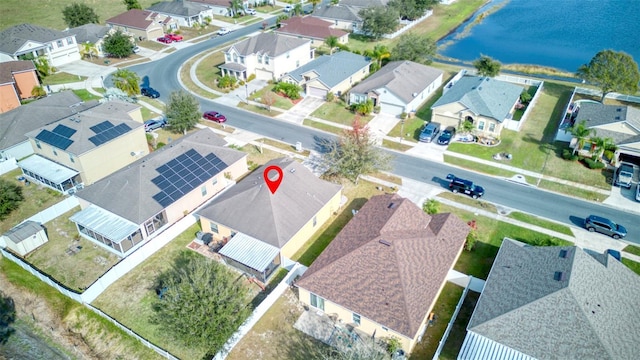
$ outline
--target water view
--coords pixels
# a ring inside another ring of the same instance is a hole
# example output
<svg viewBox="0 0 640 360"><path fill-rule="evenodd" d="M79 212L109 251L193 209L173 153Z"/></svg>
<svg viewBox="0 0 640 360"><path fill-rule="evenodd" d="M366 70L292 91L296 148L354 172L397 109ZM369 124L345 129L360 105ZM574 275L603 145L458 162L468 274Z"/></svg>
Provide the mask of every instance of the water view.
<svg viewBox="0 0 640 360"><path fill-rule="evenodd" d="M640 62L640 0L543 0L537 1L513 0L509 1L493 0L475 14L486 11L497 5L504 5L501 9L484 18L463 37L458 39L463 31L464 25L455 32L438 43L445 46L438 51L443 56L465 61L472 61L482 54L490 56L506 64L534 64L574 72L581 65L588 62L599 50L608 49L626 52L633 56L636 62Z"/></svg>

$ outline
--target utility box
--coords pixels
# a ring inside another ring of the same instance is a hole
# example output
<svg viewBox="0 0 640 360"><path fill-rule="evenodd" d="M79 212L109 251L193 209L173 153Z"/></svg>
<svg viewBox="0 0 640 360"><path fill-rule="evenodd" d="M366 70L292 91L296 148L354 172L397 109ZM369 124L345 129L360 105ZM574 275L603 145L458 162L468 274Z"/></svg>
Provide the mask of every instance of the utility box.
<svg viewBox="0 0 640 360"><path fill-rule="evenodd" d="M28 220L22 223L9 230L0 237L0 246L11 250L15 253L24 256L33 251L48 241L48 239L44 227L37 222Z"/></svg>

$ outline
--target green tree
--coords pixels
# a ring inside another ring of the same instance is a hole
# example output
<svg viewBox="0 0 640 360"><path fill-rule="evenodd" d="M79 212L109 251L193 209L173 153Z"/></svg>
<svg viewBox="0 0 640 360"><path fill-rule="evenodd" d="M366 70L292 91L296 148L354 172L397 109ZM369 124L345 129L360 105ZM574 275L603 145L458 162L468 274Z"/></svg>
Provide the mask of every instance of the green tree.
<svg viewBox="0 0 640 360"><path fill-rule="evenodd" d="M127 10L136 9L142 9L141 5L139 4L138 0L123 0L123 3L126 5L127 9Z"/></svg>
<svg viewBox="0 0 640 360"><path fill-rule="evenodd" d="M387 59L391 57L391 54L389 50L386 46L381 44L376 44L373 49L365 51L365 55L375 60L376 60L375 66L375 70L376 70L382 67L382 62Z"/></svg>
<svg viewBox="0 0 640 360"><path fill-rule="evenodd" d="M360 176L390 169L391 156L376 146L375 141L370 135L368 127L362 124L359 116L355 116L351 129L345 130L341 135L338 140L333 141L329 141L325 144L328 151L326 153L323 159L327 170L324 176L329 178L340 177L345 178L357 184Z"/></svg>
<svg viewBox="0 0 640 360"><path fill-rule="evenodd" d="M309 0L309 1L312 5L312 12L314 12L317 6L317 5L321 3L321 0Z"/></svg>
<svg viewBox="0 0 640 360"><path fill-rule="evenodd" d="M427 200L423 203L423 211L428 214L431 215L436 214L439 212L439 208L440 204L437 200L432 198Z"/></svg>
<svg viewBox="0 0 640 360"><path fill-rule="evenodd" d="M303 13L302 3L296 3L290 13L291 16L302 15Z"/></svg>
<svg viewBox="0 0 640 360"><path fill-rule="evenodd" d="M577 139L577 143L573 150L574 155L578 151L584 148L587 141L590 137L594 136L596 132L595 129L587 128L585 119L582 121L573 125L570 129L571 134Z"/></svg>
<svg viewBox="0 0 640 360"><path fill-rule="evenodd" d="M339 42L337 37L332 35L330 36L329 36L325 39L325 43L330 49L330 56L335 48L338 46Z"/></svg>
<svg viewBox="0 0 640 360"><path fill-rule="evenodd" d="M12 298L7 296L0 290L0 345L5 344L10 336L15 330L10 325L15 322L16 318L15 304Z"/></svg>
<svg viewBox="0 0 640 360"><path fill-rule="evenodd" d="M237 275L233 273L222 264L191 252L183 251L179 255L170 269L160 275L157 279L157 289L161 295L153 300L152 306L153 312L151 322L158 325L166 334L170 334L185 345L205 350L209 353L214 353L220 350L228 339L238 328L250 313L247 287L243 286L241 281L237 281Z"/></svg>
<svg viewBox="0 0 640 360"><path fill-rule="evenodd" d="M374 108L373 100L369 98L365 101L360 103L354 104L353 105L353 111L360 115L365 116L370 115Z"/></svg>
<svg viewBox="0 0 640 360"><path fill-rule="evenodd" d="M80 52L83 58L90 57L88 58L93 59L93 56L97 54L97 48L94 43L86 42L82 43L82 47Z"/></svg>
<svg viewBox="0 0 640 360"><path fill-rule="evenodd" d="M242 0L230 0L229 2L230 4L229 11L232 17L237 17L239 16L239 12L243 10L243 7Z"/></svg>
<svg viewBox="0 0 640 360"><path fill-rule="evenodd" d="M41 56L32 61L33 62L37 72L40 79L41 80L45 79L48 76L54 73L54 68L50 66L48 59L44 56Z"/></svg>
<svg viewBox="0 0 640 360"><path fill-rule="evenodd" d="M302 89L299 85L285 82L281 82L277 83L273 90L278 93L278 92L283 94L287 97L293 100L295 100L300 98L300 93Z"/></svg>
<svg viewBox="0 0 640 360"><path fill-rule="evenodd" d="M38 86L35 86L32 88L31 95L36 98L40 98L46 96L46 94L47 94L42 85Z"/></svg>
<svg viewBox="0 0 640 360"><path fill-rule="evenodd" d="M119 30L117 31L106 35L103 41L103 48L104 52L111 56L121 58L130 56L133 52L134 45L132 42L130 37Z"/></svg>
<svg viewBox="0 0 640 360"><path fill-rule="evenodd" d="M181 132L186 135L187 131L195 127L201 117L199 104L196 98L192 95L184 91L173 91L170 96L169 101L166 107L166 115L168 124L171 129L176 132Z"/></svg>
<svg viewBox="0 0 640 360"><path fill-rule="evenodd" d="M18 208L21 203L24 199L22 191L22 187L16 184L0 178L0 220L4 219L12 212Z"/></svg>
<svg viewBox="0 0 640 360"><path fill-rule="evenodd" d="M72 28L91 23L99 23L98 17L94 10L90 7L85 4L81 3L73 3L67 6L62 10L63 18L68 27Z"/></svg>
<svg viewBox="0 0 640 360"><path fill-rule="evenodd" d="M608 137L603 138L601 137L593 137L589 140L593 143L593 152L595 156L598 161L602 160L602 157L605 151L606 150L615 149L615 142L612 138Z"/></svg>
<svg viewBox="0 0 640 360"><path fill-rule="evenodd" d="M398 13L401 19L404 19L412 21L422 16L426 9L422 8L417 4L415 0L390 0L387 7L395 9Z"/></svg>
<svg viewBox="0 0 640 360"><path fill-rule="evenodd" d="M476 69L479 76L490 77L494 77L498 75L500 71L501 67L501 63L495 60L488 56L482 55L481 57L473 61L473 65Z"/></svg>
<svg viewBox="0 0 640 360"><path fill-rule="evenodd" d="M371 7L360 10L359 14L362 20L362 31L375 39L379 39L382 35L392 33L397 29L399 22L399 15L397 10L393 8L383 7Z"/></svg>
<svg viewBox="0 0 640 360"><path fill-rule="evenodd" d="M140 77L134 72L130 70L126 69L120 69L113 73L112 77L115 87L125 92L128 96L132 96L136 95L140 93Z"/></svg>
<svg viewBox="0 0 640 360"><path fill-rule="evenodd" d="M599 87L602 92L601 102L603 102L607 94L611 92L634 94L638 91L638 83L640 83L640 72L638 65L630 55L624 52L616 52L612 50L603 50L596 54L588 64L583 64L578 70L576 74L579 77Z"/></svg>
<svg viewBox="0 0 640 360"><path fill-rule="evenodd" d="M396 46L393 49L391 59L394 60L407 60L423 64L429 64L431 63L436 51L436 43L428 37L421 36L413 33L406 33L401 35Z"/></svg>

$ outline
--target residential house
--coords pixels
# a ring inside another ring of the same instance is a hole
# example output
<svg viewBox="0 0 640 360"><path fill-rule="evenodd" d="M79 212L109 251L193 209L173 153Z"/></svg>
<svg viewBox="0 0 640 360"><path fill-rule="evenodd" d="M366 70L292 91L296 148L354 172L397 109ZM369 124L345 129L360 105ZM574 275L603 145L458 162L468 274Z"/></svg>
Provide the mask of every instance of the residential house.
<svg viewBox="0 0 640 360"><path fill-rule="evenodd" d="M223 76L228 75L233 76L239 79L246 80L251 74L255 74L257 79L266 80L278 80L285 74L311 61L314 57L314 51L310 45L310 40L281 35L273 32L267 32L251 37L234 44L225 52L225 63L219 66Z"/></svg>
<svg viewBox="0 0 640 360"><path fill-rule="evenodd" d="M516 106L519 102L519 98L524 88L521 86L487 77L464 76L444 91L443 95L431 106L432 114L431 121L439 123L443 126L451 126L460 127L465 121L470 122L474 125L474 132L479 136L491 138L499 137L505 120L512 118Z"/></svg>
<svg viewBox="0 0 640 360"><path fill-rule="evenodd" d="M207 7L211 10L214 15L223 16L230 16L229 12L230 4L230 0L190 0L190 2L201 4Z"/></svg>
<svg viewBox="0 0 640 360"><path fill-rule="evenodd" d="M149 151L139 105L117 101L110 101L67 117L26 134L34 151L34 155L22 160L18 164L25 176L37 182L63 193L73 192L77 189L91 184L132 163Z"/></svg>
<svg viewBox="0 0 640 360"><path fill-rule="evenodd" d="M411 201L395 194L373 196L353 217L295 284L299 290L299 300L311 308L328 314L342 324L374 338L396 337L406 353L410 353L425 332L429 316L446 282L448 272L452 269L461 253L470 227L455 215L448 213L429 215Z"/></svg>
<svg viewBox="0 0 640 360"><path fill-rule="evenodd" d="M30 24L20 24L0 31L0 62L4 62L16 60L28 60L40 57L45 57L48 61L49 65L56 67L75 61L80 60L80 55L75 37L75 35Z"/></svg>
<svg viewBox="0 0 640 360"><path fill-rule="evenodd" d="M178 22L169 16L164 15L151 11L136 9L132 9L128 11L106 20L106 24L112 29L121 31L134 37L139 40L153 40L164 35L165 31L178 29Z"/></svg>
<svg viewBox="0 0 640 360"><path fill-rule="evenodd" d="M219 253L228 264L254 277L264 283L278 266L289 267L292 263L291 258L309 239L340 207L342 186L319 179L300 163L292 159L274 159L256 170L233 187L198 211L202 231L213 234L214 240L225 243ZM271 166L279 166L282 171L282 182L273 194L265 184L264 170Z"/></svg>
<svg viewBox="0 0 640 360"><path fill-rule="evenodd" d="M46 97L19 107L7 112L0 114L0 161L11 158L20 159L30 155L34 153L32 145L28 138L25 134L32 131L98 105L98 101L92 101L84 102L76 95L71 91L62 91L64 92L54 93Z"/></svg>
<svg viewBox="0 0 640 360"><path fill-rule="evenodd" d="M368 78L352 88L349 93L349 103L361 103L371 98L375 106L380 106L380 112L397 115L414 112L441 86L443 78L443 71L432 67L409 61L394 61L387 64Z"/></svg>
<svg viewBox="0 0 640 360"><path fill-rule="evenodd" d="M310 96L326 98L328 92L339 96L348 90L356 83L360 81L368 75L371 61L366 57L345 51L340 51L330 55L323 55L300 67L286 74L282 79L283 81L297 84Z"/></svg>
<svg viewBox="0 0 640 360"><path fill-rule="evenodd" d="M605 105L601 103L587 101L583 101L574 106L575 123L585 122L586 127L595 131L596 136L602 138L611 138L617 147L614 158L615 162L624 161L635 163L640 165L640 109L632 106L614 105ZM587 153L592 150L592 144L588 143ZM577 144L576 139L572 139L572 145L574 148Z"/></svg>
<svg viewBox="0 0 640 360"><path fill-rule="evenodd" d="M40 86L40 82L37 75L35 66L32 61L25 60L19 61L10 61L0 63L0 114L21 106L21 100L33 97L31 93L34 88Z"/></svg>
<svg viewBox="0 0 640 360"><path fill-rule="evenodd" d="M640 335L640 277L612 256L603 254L591 254L576 246L552 247L541 247L531 246L506 238L499 250L467 328L467 334L458 356L459 360L492 359L568 359L636 359L639 353Z"/></svg>
<svg viewBox="0 0 640 360"><path fill-rule="evenodd" d="M338 5L328 5L322 6L317 6L313 14L314 17L328 21L333 24L334 28L356 33L359 32L362 26L362 19L358 14L361 9L357 7Z"/></svg>
<svg viewBox="0 0 640 360"><path fill-rule="evenodd" d="M280 26L275 32L286 35L300 37L310 39L312 48L322 46L328 37L333 36L337 38L339 44L347 44L349 36L348 32L338 29L333 28L333 23L313 16L294 16L280 22Z"/></svg>
<svg viewBox="0 0 640 360"><path fill-rule="evenodd" d="M95 56L104 57L105 55L102 48L104 37L109 33L110 29L108 26L91 23L68 29L63 32L76 35L76 40L81 56L85 50L85 44L93 44L93 52L90 56Z"/></svg>
<svg viewBox="0 0 640 360"><path fill-rule="evenodd" d="M175 19L180 27L191 27L196 24L204 24L204 20L206 17L213 18L214 12L212 8L201 3L189 1L177 0L172 1L164 1L156 3L147 8L147 10ZM227 0L227 7L229 4Z"/></svg>
<svg viewBox="0 0 640 360"><path fill-rule="evenodd" d="M121 256L126 256L160 232L218 194L247 171L246 153L225 147L226 142L215 134L212 130L207 128L190 134L167 145L142 158L80 191L76 194L82 209L70 218L77 226L79 232L82 236L107 249Z"/></svg>

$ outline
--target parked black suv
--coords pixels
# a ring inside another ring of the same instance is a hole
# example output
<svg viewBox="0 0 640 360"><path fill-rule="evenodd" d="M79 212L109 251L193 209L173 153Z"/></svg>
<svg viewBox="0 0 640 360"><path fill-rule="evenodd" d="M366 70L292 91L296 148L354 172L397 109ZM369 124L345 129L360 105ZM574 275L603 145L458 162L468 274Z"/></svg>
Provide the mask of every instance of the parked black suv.
<svg viewBox="0 0 640 360"><path fill-rule="evenodd" d="M159 92L154 89L150 87L143 87L145 88L141 88L141 94L150 98L157 98L160 96Z"/></svg>
<svg viewBox="0 0 640 360"><path fill-rule="evenodd" d="M453 193L456 193L460 192L468 195L475 199L476 199L484 195L484 188L480 186L476 185L471 181L459 178L452 174L448 174L446 178L450 181L449 186Z"/></svg>
<svg viewBox="0 0 640 360"><path fill-rule="evenodd" d="M627 234L626 228L621 225L617 224L609 219L594 215L589 215L585 220L585 228L591 232L598 232L603 234L608 235L615 239L624 238Z"/></svg>

